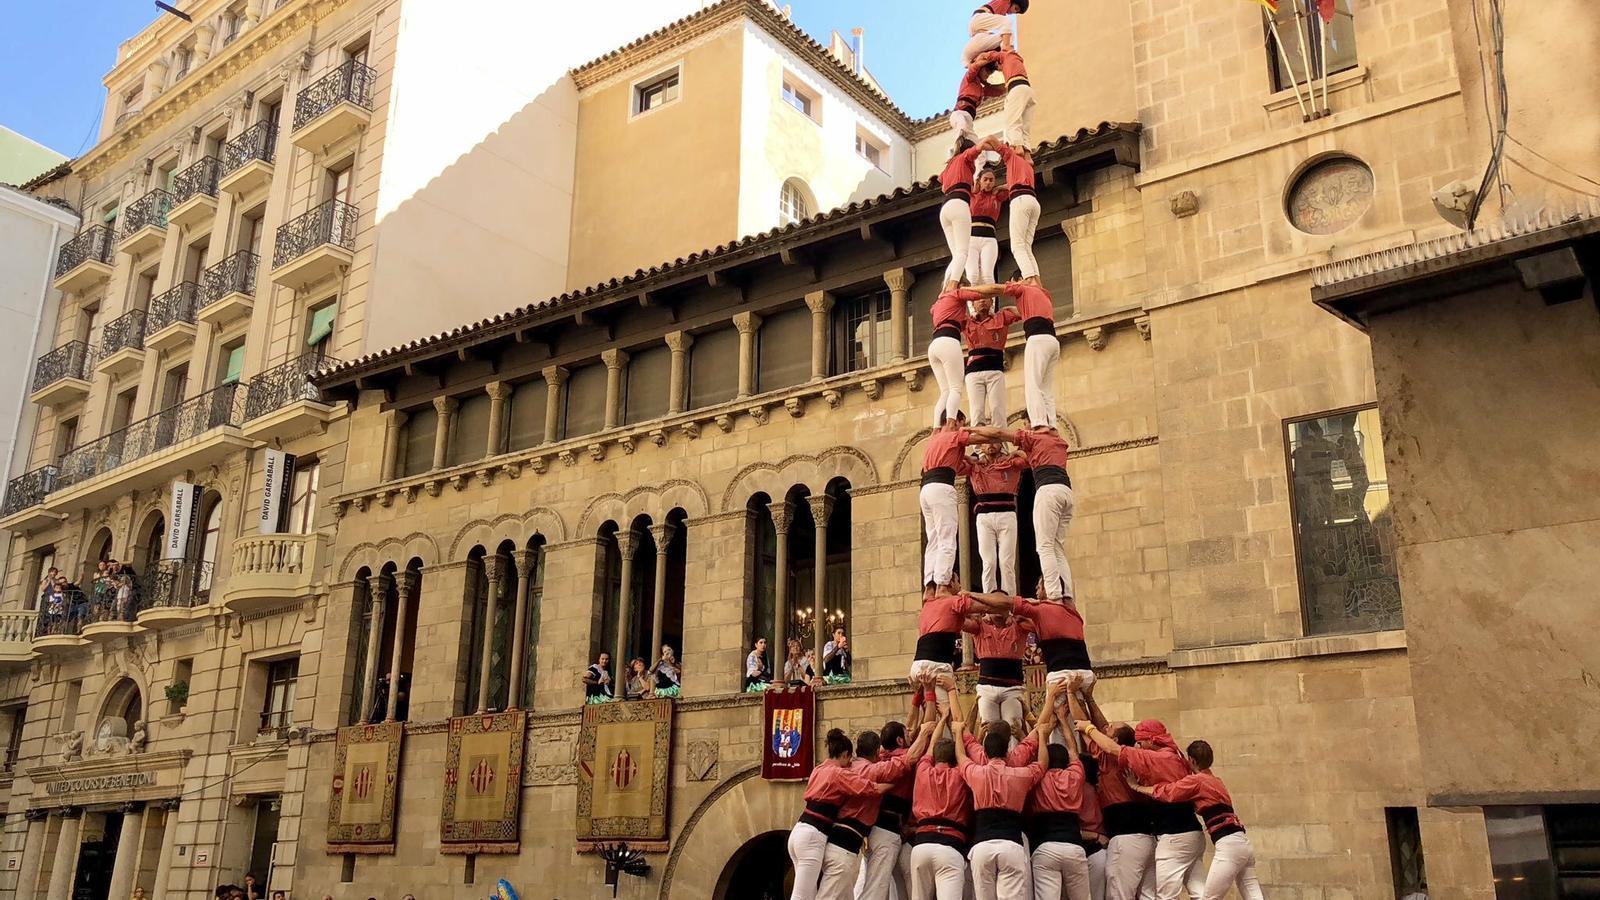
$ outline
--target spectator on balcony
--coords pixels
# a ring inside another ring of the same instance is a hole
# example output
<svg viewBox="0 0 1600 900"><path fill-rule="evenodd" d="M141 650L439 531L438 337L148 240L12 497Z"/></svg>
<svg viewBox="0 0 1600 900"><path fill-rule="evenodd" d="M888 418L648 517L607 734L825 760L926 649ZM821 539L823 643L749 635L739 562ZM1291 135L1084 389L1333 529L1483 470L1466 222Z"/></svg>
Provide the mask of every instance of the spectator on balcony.
<svg viewBox="0 0 1600 900"><path fill-rule="evenodd" d="M42 609L44 599L53 589L59 576L59 569L52 565L44 574L41 578L38 587L38 596L40 599L40 605Z"/></svg>
<svg viewBox="0 0 1600 900"><path fill-rule="evenodd" d="M783 666L782 678L785 683L791 685L796 685L808 682L815 673L808 666L801 647L801 642L793 637L786 640L786 654Z"/></svg>
<svg viewBox="0 0 1600 900"><path fill-rule="evenodd" d="M661 655L651 671L654 677L654 693L656 697L678 697L681 689L681 668L670 645L663 644L660 649Z"/></svg>
<svg viewBox="0 0 1600 900"><path fill-rule="evenodd" d="M752 650L747 656L744 681L745 690L763 690L772 681L772 670L766 660L767 642L765 638L756 638Z"/></svg>
<svg viewBox="0 0 1600 900"><path fill-rule="evenodd" d="M586 704L603 703L614 699L614 688L609 670L610 654L602 651L598 654L597 661L588 667L581 679L585 688Z"/></svg>
<svg viewBox="0 0 1600 900"><path fill-rule="evenodd" d="M834 628L832 639L825 644L823 650L823 674L825 679L832 681L849 681L851 666L851 652L845 630L842 626Z"/></svg>
<svg viewBox="0 0 1600 900"><path fill-rule="evenodd" d="M624 687L624 699L631 700L638 700L649 699L653 696L652 679L643 658L636 657L629 661L627 676Z"/></svg>

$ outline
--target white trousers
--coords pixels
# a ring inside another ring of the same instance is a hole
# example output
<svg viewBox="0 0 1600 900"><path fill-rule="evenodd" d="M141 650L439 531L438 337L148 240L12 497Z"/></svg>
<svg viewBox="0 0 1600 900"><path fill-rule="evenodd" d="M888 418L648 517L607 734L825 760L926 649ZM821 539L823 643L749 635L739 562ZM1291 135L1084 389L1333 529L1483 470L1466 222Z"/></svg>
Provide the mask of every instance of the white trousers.
<svg viewBox="0 0 1600 900"><path fill-rule="evenodd" d="M1264 900L1264 896L1255 872L1255 854L1246 834L1236 833L1224 837L1216 842L1211 866L1204 884L1203 900L1224 900L1231 886L1236 885L1242 900Z"/></svg>
<svg viewBox="0 0 1600 900"><path fill-rule="evenodd" d="M1023 277L1034 277L1041 274L1033 250L1033 244L1042 210L1037 197L1031 194L1022 194L1014 197L1010 202L1008 211L1011 252Z"/></svg>
<svg viewBox="0 0 1600 900"><path fill-rule="evenodd" d="M1106 875L1108 854L1103 848L1098 852L1088 853L1086 857L1091 900L1106 900Z"/></svg>
<svg viewBox="0 0 1600 900"><path fill-rule="evenodd" d="M966 861L958 850L948 846L937 844L919 844L911 849L911 900L961 900L967 882L966 873Z"/></svg>
<svg viewBox="0 0 1600 900"><path fill-rule="evenodd" d="M1095 673L1091 670L1054 670L1047 672L1046 685L1060 684L1064 687L1075 676L1080 679L1080 686L1083 690L1092 688L1096 680ZM1056 704L1065 716L1065 731L1074 730L1073 719L1070 713L1070 705L1065 690L1057 698ZM1063 745L1068 745L1063 725L1059 721L1050 736L1050 742ZM1079 690L1079 697L1083 698L1083 691Z"/></svg>
<svg viewBox="0 0 1600 900"><path fill-rule="evenodd" d="M898 858L901 842L901 835L876 826L871 830L861 869L861 875L855 886L854 900L889 900L889 890Z"/></svg>
<svg viewBox="0 0 1600 900"><path fill-rule="evenodd" d="M1034 893L1034 900L1062 900L1064 893L1067 900L1090 900L1088 862L1083 848L1076 844L1052 841L1041 844L1034 851L1031 858Z"/></svg>
<svg viewBox="0 0 1600 900"><path fill-rule="evenodd" d="M914 660L909 671L909 678L929 677L936 678L941 675L954 673L953 666L948 663L937 662L929 660ZM949 692L945 688L936 685L934 689L936 702L941 706L946 706L949 702ZM948 736L949 730L948 725L943 735Z"/></svg>
<svg viewBox="0 0 1600 900"><path fill-rule="evenodd" d="M826 845L821 873L821 879L817 892L817 900L851 900L861 859L860 854L849 851L835 844Z"/></svg>
<svg viewBox="0 0 1600 900"><path fill-rule="evenodd" d="M898 854L895 872L894 888L897 900L911 900L912 870L912 858L913 846L908 842L902 840Z"/></svg>
<svg viewBox="0 0 1600 900"><path fill-rule="evenodd" d="M1030 148L1032 120L1036 103L1035 91L1030 84L1018 84L1007 91L1005 102L1005 141L1014 147Z"/></svg>
<svg viewBox="0 0 1600 900"><path fill-rule="evenodd" d="M970 240L966 268L966 276L969 284L978 285L995 284L995 271L999 253L998 238L987 236L972 236Z"/></svg>
<svg viewBox="0 0 1600 900"><path fill-rule="evenodd" d="M792 829L786 845L794 868L794 881L790 900L816 900L824 856L827 845L826 834L808 823L797 823Z"/></svg>
<svg viewBox="0 0 1600 900"><path fill-rule="evenodd" d="M980 54L998 49L1002 46L1001 34L1012 34L1012 27L1009 17L986 12L974 14L969 21L969 32L971 38L963 51L963 68L970 68L973 60Z"/></svg>
<svg viewBox="0 0 1600 900"><path fill-rule="evenodd" d="M1055 372L1060 356L1060 342L1058 337L1052 334L1036 334L1027 337L1024 347L1025 400L1030 427L1046 426L1057 427L1055 393L1056 384Z"/></svg>
<svg viewBox="0 0 1600 900"><path fill-rule="evenodd" d="M954 485L939 483L922 485L919 496L927 548L924 552L923 583L941 585L949 583L953 579L958 545L957 497Z"/></svg>
<svg viewBox="0 0 1600 900"><path fill-rule="evenodd" d="M1063 484L1046 484L1035 489L1033 520L1038 554L1047 597L1051 599L1069 599L1074 597L1072 578L1065 548L1066 538L1074 513L1074 496L1071 488Z"/></svg>
<svg viewBox="0 0 1600 900"><path fill-rule="evenodd" d="M1024 692L1021 686L1007 686L979 684L976 686L977 706L980 722L987 724L1003 721L1013 724L1013 734L1023 734L1021 727L1024 723Z"/></svg>
<svg viewBox="0 0 1600 900"><path fill-rule="evenodd" d="M952 257L944 276L944 282L957 281L964 275L968 260L971 237L971 215L970 204L965 198L953 197L945 202L940 211L940 221Z"/></svg>
<svg viewBox="0 0 1600 900"><path fill-rule="evenodd" d="M964 362L960 338L941 336L931 339L928 349L928 358L938 389L938 393L933 411L933 426L938 429L942 424L941 419L953 419L960 411L964 378Z"/></svg>
<svg viewBox="0 0 1600 900"><path fill-rule="evenodd" d="M1106 851L1106 900L1150 900L1154 895L1154 858L1156 839L1154 835L1135 834L1112 836Z"/></svg>
<svg viewBox="0 0 1600 900"><path fill-rule="evenodd" d="M995 839L975 843L967 855L972 869L974 887L977 900L1028 900L1032 897L1030 865L1027 850L1020 844L1009 840Z"/></svg>
<svg viewBox="0 0 1600 900"><path fill-rule="evenodd" d="M989 425L1002 428L1006 426L1005 403L1005 372L1001 370L986 370L966 373L965 378L969 408L973 425Z"/></svg>
<svg viewBox="0 0 1600 900"><path fill-rule="evenodd" d="M1199 864L1204 854L1206 839L1204 832L1197 831L1179 834L1157 836L1155 856L1156 900L1180 900L1184 897L1200 898L1205 888L1205 878L1199 874Z"/></svg>
<svg viewBox="0 0 1600 900"><path fill-rule="evenodd" d="M1017 573L1017 552L1018 526L1016 512L988 512L977 514L976 521L979 553L982 565L982 584L985 592L994 592L998 588L1013 596L1018 596Z"/></svg>
<svg viewBox="0 0 1600 900"><path fill-rule="evenodd" d="M975 118L972 113L962 109L958 109L951 112L948 120L952 130L957 136L959 142L962 137L974 144L978 143L978 136L975 129Z"/></svg>

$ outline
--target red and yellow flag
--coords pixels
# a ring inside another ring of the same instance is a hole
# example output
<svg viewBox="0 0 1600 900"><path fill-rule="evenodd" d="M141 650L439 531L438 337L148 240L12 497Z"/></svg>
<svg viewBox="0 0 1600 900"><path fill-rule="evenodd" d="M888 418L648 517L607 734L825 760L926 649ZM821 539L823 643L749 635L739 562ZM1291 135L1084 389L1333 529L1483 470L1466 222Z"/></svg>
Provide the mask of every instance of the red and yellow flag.
<svg viewBox="0 0 1600 900"><path fill-rule="evenodd" d="M1275 15L1278 11L1279 0L1253 0L1266 9L1271 13Z"/></svg>
<svg viewBox="0 0 1600 900"><path fill-rule="evenodd" d="M1325 24L1331 24L1335 17L1337 0L1318 0L1318 7L1320 16Z"/></svg>

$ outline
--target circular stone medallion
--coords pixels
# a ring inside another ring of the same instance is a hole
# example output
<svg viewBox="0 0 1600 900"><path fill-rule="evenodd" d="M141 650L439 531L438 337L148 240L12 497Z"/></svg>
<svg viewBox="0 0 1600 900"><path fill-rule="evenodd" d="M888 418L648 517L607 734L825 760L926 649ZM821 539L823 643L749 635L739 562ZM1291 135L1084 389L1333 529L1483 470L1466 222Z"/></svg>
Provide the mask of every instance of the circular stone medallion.
<svg viewBox="0 0 1600 900"><path fill-rule="evenodd" d="M1290 221L1297 229L1310 234L1333 234L1351 225L1370 208L1374 192L1374 177L1369 167L1353 157L1336 156L1314 163L1297 177L1288 193L1287 210Z"/></svg>

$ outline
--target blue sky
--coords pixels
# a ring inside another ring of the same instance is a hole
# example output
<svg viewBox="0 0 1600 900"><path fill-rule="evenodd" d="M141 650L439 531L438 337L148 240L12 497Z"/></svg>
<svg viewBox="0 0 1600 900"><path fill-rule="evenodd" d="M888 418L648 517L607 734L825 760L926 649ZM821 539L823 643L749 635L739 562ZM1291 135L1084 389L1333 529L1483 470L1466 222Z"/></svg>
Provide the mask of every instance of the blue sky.
<svg viewBox="0 0 1600 900"><path fill-rule="evenodd" d="M117 45L154 20L158 12L149 0L0 0L0 117L0 123L71 157L85 151L93 139L105 93L101 80L114 61ZM966 39L966 22L975 0L788 0L796 22L825 45L831 29L848 37L852 26L865 28L867 66L904 110L918 118L950 107L959 75L959 52Z"/></svg>

